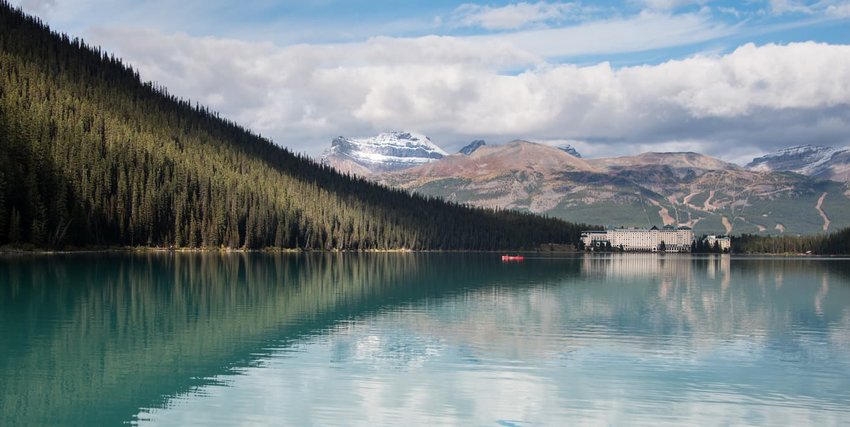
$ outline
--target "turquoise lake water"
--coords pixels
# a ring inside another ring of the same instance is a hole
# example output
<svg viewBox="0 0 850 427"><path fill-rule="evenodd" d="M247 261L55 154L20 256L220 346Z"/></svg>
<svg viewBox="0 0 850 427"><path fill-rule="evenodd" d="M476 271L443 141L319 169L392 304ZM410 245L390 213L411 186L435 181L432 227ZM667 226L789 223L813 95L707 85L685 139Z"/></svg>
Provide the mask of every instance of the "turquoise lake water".
<svg viewBox="0 0 850 427"><path fill-rule="evenodd" d="M625 254L530 259L517 263L502 263L496 254L161 254L89 254L0 258L0 425L403 425L418 424L439 425L838 425L850 422L850 259L834 259Z"/></svg>

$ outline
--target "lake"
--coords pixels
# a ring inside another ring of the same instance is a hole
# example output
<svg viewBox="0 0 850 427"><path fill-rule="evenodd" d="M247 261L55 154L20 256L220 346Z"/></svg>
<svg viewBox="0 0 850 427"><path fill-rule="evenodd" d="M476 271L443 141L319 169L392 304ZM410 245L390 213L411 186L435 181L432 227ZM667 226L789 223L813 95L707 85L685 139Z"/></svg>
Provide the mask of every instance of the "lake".
<svg viewBox="0 0 850 427"><path fill-rule="evenodd" d="M529 259L504 264L496 254L360 254L154 253L9 256L0 258L0 425L111 425L125 423L148 425L405 425L414 424L523 426L528 425L605 424L655 425L666 424L837 425L850 421L850 259L837 259L621 254Z"/></svg>

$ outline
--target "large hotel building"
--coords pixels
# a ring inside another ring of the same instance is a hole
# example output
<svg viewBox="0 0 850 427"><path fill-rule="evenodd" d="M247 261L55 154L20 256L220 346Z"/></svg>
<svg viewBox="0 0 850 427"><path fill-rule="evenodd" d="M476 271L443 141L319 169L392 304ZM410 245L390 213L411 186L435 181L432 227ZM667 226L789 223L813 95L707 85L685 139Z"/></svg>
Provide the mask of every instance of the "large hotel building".
<svg viewBox="0 0 850 427"><path fill-rule="evenodd" d="M610 243L610 248L621 248L626 251L656 252L662 249L667 252L689 252L694 241L693 229L686 227L676 227L667 225L660 229L654 226L650 229L634 228L618 228L601 231L584 231L581 238L586 248L598 248L606 246Z"/></svg>

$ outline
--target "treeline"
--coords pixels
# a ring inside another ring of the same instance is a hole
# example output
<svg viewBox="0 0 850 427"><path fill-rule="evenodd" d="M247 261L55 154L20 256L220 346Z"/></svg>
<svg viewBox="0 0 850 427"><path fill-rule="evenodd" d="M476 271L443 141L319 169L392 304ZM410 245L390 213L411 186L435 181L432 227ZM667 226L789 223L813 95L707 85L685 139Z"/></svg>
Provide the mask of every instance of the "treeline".
<svg viewBox="0 0 850 427"><path fill-rule="evenodd" d="M736 253L792 254L799 254L808 253L825 255L844 254L850 254L850 228L846 228L839 231L824 235L804 236L782 236L774 237L745 234L732 239L732 250Z"/></svg>
<svg viewBox="0 0 850 427"><path fill-rule="evenodd" d="M51 32L47 26L0 0L0 245L12 243L51 247L106 245L197 247L337 249L488 249L529 248L545 242L577 243L583 225L511 211L475 209L390 189L338 173L307 158L292 153L202 107L169 94L164 88L141 81L138 74L119 59L66 35Z"/></svg>
<svg viewBox="0 0 850 427"><path fill-rule="evenodd" d="M713 244L709 244L707 235L703 235L694 240L691 245L691 253L713 254L719 254L729 252L724 250L720 247L720 243L716 240Z"/></svg>

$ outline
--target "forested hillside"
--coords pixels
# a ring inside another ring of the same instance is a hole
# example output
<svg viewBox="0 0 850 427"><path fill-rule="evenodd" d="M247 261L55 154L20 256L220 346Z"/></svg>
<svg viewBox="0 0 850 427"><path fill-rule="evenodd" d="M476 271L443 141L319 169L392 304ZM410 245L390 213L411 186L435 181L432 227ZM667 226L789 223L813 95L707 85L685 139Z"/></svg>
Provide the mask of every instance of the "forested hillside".
<svg viewBox="0 0 850 427"><path fill-rule="evenodd" d="M105 245L254 248L273 247L315 249L496 249L530 247L543 242L576 242L581 226L557 220L513 212L475 209L397 191L344 175L288 151L200 106L168 94L165 89L141 81L138 74L119 60L74 38L52 32L35 18L26 15L0 0L0 245L11 243L51 247Z"/></svg>

